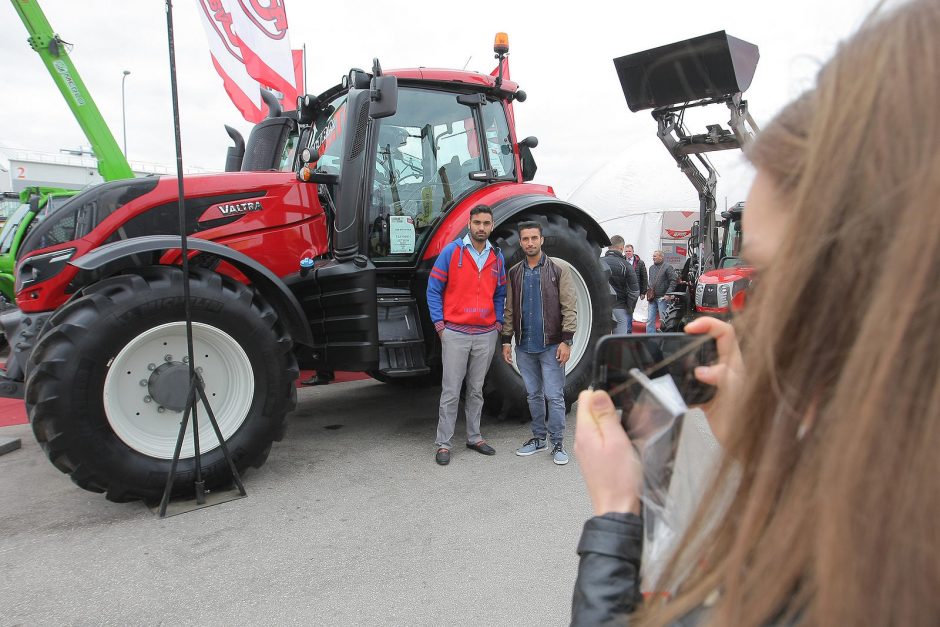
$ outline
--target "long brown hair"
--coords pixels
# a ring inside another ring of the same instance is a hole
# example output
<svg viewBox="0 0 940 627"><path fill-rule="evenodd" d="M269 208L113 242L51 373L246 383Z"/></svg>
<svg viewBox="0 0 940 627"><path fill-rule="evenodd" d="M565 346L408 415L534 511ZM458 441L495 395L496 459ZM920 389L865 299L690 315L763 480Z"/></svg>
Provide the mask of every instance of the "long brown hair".
<svg viewBox="0 0 940 627"><path fill-rule="evenodd" d="M764 271L746 312L735 324L744 340L745 382L726 407L731 436L717 478L666 572L666 584L680 588L672 602L645 608L643 624L668 624L719 592L710 620L717 625L762 625L792 618L805 625L940 625L940 327L940 28L940 1L919 0L871 17L819 72L816 87L787 107L761 134L747 153L759 171L768 174L791 221L776 262ZM729 502L719 486L738 481Z"/></svg>

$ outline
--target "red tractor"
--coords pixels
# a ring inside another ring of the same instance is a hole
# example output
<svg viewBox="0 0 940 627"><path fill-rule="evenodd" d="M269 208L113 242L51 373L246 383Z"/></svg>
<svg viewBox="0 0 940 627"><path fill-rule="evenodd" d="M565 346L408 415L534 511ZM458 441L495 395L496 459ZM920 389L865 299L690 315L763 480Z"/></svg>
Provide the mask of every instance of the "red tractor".
<svg viewBox="0 0 940 627"><path fill-rule="evenodd" d="M185 177L185 211L191 261L190 287L196 362L223 436L239 470L264 463L273 442L282 439L295 399L299 368L361 371L390 384L433 382L440 373L440 345L429 316L425 295L429 270L443 246L466 233L470 208L482 202L492 207L496 226L492 237L511 265L522 258L515 224L534 219L544 224L545 250L574 271L579 315L565 391L569 404L589 382L594 342L611 328L610 291L598 254L609 242L602 228L582 210L557 198L550 187L533 184L535 138L517 139L511 105L526 99L514 82L470 72L421 68L383 72L376 61L371 72L352 69L340 84L318 96L300 98L298 111L271 117L257 126L249 139L240 172ZM186 399L188 376L176 178L163 177L109 182L83 192L32 230L22 245L16 273L17 309L0 317L13 349L0 389L5 396L23 395L35 436L52 462L82 488L105 493L110 500L156 499L163 491ZM519 374L495 356L483 391L490 414L524 413L525 393ZM232 477L209 423L199 422L205 487L225 485ZM185 438L173 492L191 493L194 471L192 432Z"/></svg>
<svg viewBox="0 0 940 627"><path fill-rule="evenodd" d="M719 259L716 269L703 273L694 284L695 295L693 315L704 315L727 319L734 313L743 309L753 273L753 268L744 264L740 256L742 236L742 216L744 209L744 202L739 202L721 214L722 220L718 223L722 236ZM676 300L676 306L668 308L664 317L663 326L668 329L681 330L686 321L680 318L682 311L688 311L682 305L681 300Z"/></svg>

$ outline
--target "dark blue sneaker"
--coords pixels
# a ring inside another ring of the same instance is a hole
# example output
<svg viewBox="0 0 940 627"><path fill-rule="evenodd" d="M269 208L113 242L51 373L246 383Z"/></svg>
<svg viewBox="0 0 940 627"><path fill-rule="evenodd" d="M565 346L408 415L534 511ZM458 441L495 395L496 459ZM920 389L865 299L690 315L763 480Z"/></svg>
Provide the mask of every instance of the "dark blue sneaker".
<svg viewBox="0 0 940 627"><path fill-rule="evenodd" d="M547 450L547 445L545 439L532 438L524 443L524 445L515 451L516 455L521 456L528 456L540 451Z"/></svg>

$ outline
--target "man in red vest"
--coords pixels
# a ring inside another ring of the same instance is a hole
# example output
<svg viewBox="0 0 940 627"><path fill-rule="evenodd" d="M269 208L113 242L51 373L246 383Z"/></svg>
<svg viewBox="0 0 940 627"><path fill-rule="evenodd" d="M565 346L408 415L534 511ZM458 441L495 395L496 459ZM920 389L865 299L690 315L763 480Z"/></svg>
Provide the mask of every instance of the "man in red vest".
<svg viewBox="0 0 940 627"><path fill-rule="evenodd" d="M441 465L449 464L461 387L466 382L465 410L467 433L467 447L485 455L495 455L495 450L485 442L480 432L480 423L483 403L482 386L502 328L506 291L505 261L501 252L488 241L493 228L492 210L487 205L478 205L471 209L467 235L447 245L441 252L430 273L427 290L427 300L432 320L441 340L443 375L436 444L436 462Z"/></svg>

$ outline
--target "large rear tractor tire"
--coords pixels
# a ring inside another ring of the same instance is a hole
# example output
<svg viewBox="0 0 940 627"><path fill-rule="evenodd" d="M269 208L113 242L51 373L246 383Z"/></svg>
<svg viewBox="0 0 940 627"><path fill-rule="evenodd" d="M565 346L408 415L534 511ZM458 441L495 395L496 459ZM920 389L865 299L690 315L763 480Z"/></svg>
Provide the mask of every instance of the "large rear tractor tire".
<svg viewBox="0 0 940 627"><path fill-rule="evenodd" d="M151 266L99 281L55 313L49 320L28 364L25 400L35 436L53 464L85 490L104 492L110 501L155 500L163 493L177 438L189 379L181 269L174 266ZM295 378L299 375L291 341L274 310L253 288L203 268L191 268L190 284L195 360L211 406L238 471L263 464L273 443L285 434L286 417L296 404ZM198 403L199 437L203 476L207 489L230 483L232 476L203 406ZM191 421L183 445L173 495L182 496L192 494L195 471Z"/></svg>
<svg viewBox="0 0 940 627"><path fill-rule="evenodd" d="M543 224L544 252L555 259L561 259L564 270L572 273L577 297L577 325L569 361L566 365L565 395L566 409L570 408L580 392L590 386L595 344L600 337L610 332L612 324L611 294L606 272L600 260L600 243L592 240L583 226L571 223L562 216L531 213L514 217L514 222L501 224L495 230L495 240L505 256L508 269L523 259L525 254L520 247L516 225L522 221L533 220ZM483 390L486 412L504 419L513 417L524 419L529 416L524 384L517 369L504 362L501 348L497 347Z"/></svg>

